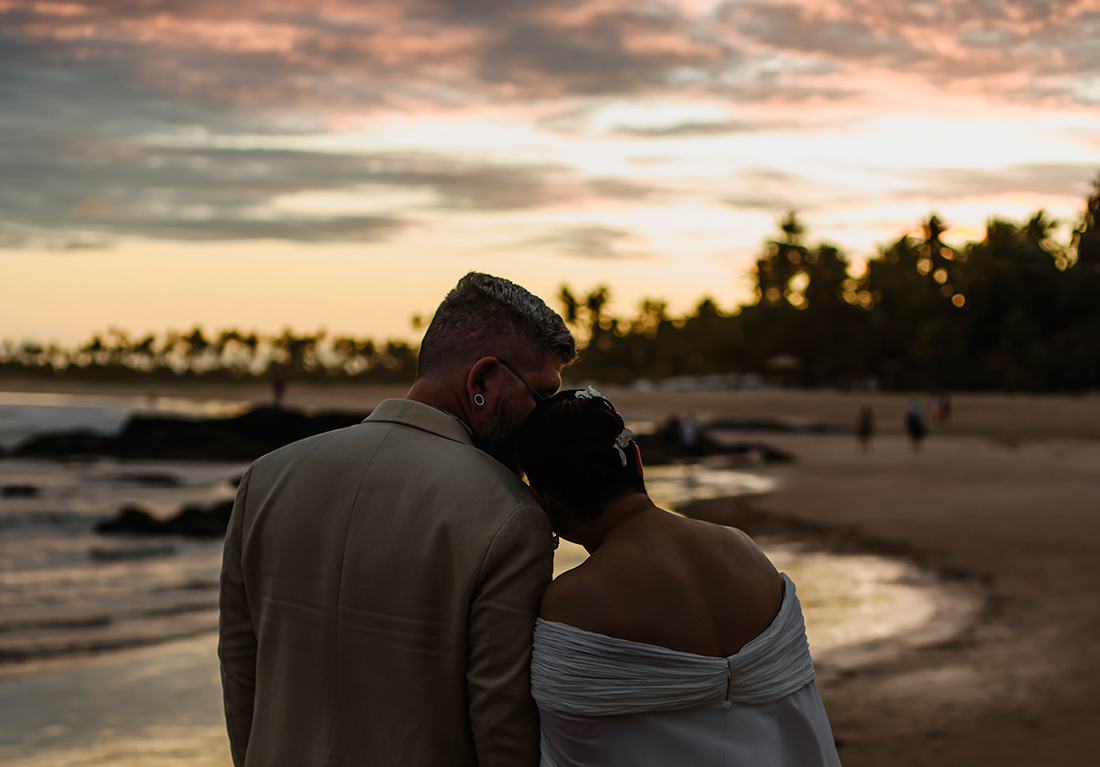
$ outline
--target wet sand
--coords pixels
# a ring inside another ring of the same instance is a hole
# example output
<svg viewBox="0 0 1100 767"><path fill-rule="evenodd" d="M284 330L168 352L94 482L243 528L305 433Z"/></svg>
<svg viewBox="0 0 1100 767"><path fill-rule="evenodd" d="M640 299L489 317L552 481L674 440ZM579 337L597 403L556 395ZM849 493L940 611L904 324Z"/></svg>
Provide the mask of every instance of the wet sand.
<svg viewBox="0 0 1100 767"><path fill-rule="evenodd" d="M798 455L798 464L775 472L781 481L776 491L753 499L704 501L694 507L693 515L738 526L754 535L788 535L839 550L868 550L905 557L938 574L943 583L977 591L984 605L964 629L937 641L910 643L894 655L855 667L822 666L819 682L845 767L884 765L999 766L1100 764L1100 741L1095 728L1100 705L1100 469L1100 442L1061 440L1006 442L974 437L932 437L920 454L912 454L901 436L879 438L868 456L858 454L851 436L771 436L769 441Z"/></svg>
<svg viewBox="0 0 1100 767"><path fill-rule="evenodd" d="M0 763L8 767L148 767L164 765L195 767L229 767L231 763L221 704L221 683L216 657L217 636L209 632L197 637L161 645L83 658L52 659L0 666Z"/></svg>
<svg viewBox="0 0 1100 767"><path fill-rule="evenodd" d="M1100 739L1093 730L1100 707L1100 494L1100 396L955 395L951 423L935 426L921 453L912 453L901 433L901 417L910 396L771 391L675 393L642 393L605 389L630 420L659 420L672 413L704 419L721 416L779 416L798 424L822 423L838 431L853 426L858 408L867 401L875 408L879 432L866 455L859 452L851 434L756 433L751 436L796 454L794 465L759 469L781 481L777 490L749 499L702 501L690 513L741 527L754 535L804 538L828 548L903 556L937 573L944 584L978 592L983 606L962 629L928 641L897 641L894 653L869 655L862 664L823 663L820 686L846 767L889 765L999 766L1100 764ZM404 388L312 387L291 385L287 403L332 408L369 408L386 396L400 396ZM161 389L158 394L263 401L264 388ZM66 389L0 381L0 388L25 391ZM149 393L141 389L101 386L97 393Z"/></svg>

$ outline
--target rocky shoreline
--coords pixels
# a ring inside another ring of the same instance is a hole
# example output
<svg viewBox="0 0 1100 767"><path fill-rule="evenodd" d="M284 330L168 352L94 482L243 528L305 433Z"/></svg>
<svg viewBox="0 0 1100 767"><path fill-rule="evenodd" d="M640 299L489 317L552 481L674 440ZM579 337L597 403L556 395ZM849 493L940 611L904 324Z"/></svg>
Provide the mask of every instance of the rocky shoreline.
<svg viewBox="0 0 1100 767"><path fill-rule="evenodd" d="M83 430L42 434L30 439L12 450L9 457L68 459L83 457L110 456L127 459L189 460L198 461L232 461L251 460L292 442L324 432L361 423L369 413L336 411L313 413L295 410L259 407L238 416L226 418L196 418L132 415L118 435L104 435Z"/></svg>
<svg viewBox="0 0 1100 767"><path fill-rule="evenodd" d="M131 460L209 461L249 461L292 442L328 431L360 424L370 413L337 411L312 413L300 410L259 407L238 416L222 418L197 418L136 415L130 418L117 435L105 435L81 430L40 434L17 446L7 457L61 460L92 460L103 456ZM769 423L773 431L790 433L800 430L775 419L766 422L758 418L740 426L727 420L690 425L690 432L679 419L671 418L659 425L653 432L636 436L647 464L684 463L722 455L730 466L753 466L793 462L794 455L757 439L733 440L712 436L718 429L758 428ZM165 520L147 509L132 505L121 507L115 515L99 521L94 529L96 533L211 538L224 535L232 507L232 501L209 505L188 504ZM179 481L171 474L135 474L125 475L145 486L172 486ZM35 497L39 489L31 485L13 485L0 488L3 497Z"/></svg>

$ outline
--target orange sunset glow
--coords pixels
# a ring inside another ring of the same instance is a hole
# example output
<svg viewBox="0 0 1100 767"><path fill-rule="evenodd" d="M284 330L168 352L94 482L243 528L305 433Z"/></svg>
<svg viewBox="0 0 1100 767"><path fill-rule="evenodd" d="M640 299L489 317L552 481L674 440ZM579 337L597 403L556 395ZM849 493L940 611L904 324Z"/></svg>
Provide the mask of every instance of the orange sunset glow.
<svg viewBox="0 0 1100 767"><path fill-rule="evenodd" d="M188 0L33 2L0 0L0 338L74 342L111 325L138 333L197 325L276 331L285 326L416 340L410 317L428 314L463 273L475 269L507 276L551 300L564 283L581 290L610 285L614 307L629 313L645 297L666 299L673 312L688 312L708 294L727 311L752 297L748 270L783 215L797 210L812 240L834 242L856 265L936 212L948 225L947 242L980 239L991 216L1018 221L1043 208L1069 232L1100 167L1100 1L928 2L745 1L491 3L264 0Z"/></svg>

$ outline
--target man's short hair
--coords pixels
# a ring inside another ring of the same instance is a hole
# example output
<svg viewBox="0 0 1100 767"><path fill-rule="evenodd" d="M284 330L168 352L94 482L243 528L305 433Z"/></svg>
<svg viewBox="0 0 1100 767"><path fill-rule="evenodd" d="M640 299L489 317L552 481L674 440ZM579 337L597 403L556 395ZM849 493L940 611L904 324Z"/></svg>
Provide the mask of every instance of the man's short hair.
<svg viewBox="0 0 1100 767"><path fill-rule="evenodd" d="M485 356L506 357L511 364L534 368L543 366L547 357L554 354L564 365L572 362L576 355L575 340L562 319L539 298L520 286L505 279L471 271L463 277L439 306L422 340L418 360L418 377L441 377Z"/></svg>

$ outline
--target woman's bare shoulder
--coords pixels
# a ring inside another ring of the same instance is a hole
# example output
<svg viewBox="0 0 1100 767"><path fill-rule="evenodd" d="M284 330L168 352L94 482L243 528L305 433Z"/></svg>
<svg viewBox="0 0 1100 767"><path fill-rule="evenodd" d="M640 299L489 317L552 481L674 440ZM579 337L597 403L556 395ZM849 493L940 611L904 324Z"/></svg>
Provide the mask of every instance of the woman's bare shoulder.
<svg viewBox="0 0 1100 767"><path fill-rule="evenodd" d="M614 587L609 582L599 562L591 558L580 565L560 575L552 581L543 597L539 616L544 620L562 623L598 633L607 633L619 610L618 601L613 595Z"/></svg>

